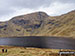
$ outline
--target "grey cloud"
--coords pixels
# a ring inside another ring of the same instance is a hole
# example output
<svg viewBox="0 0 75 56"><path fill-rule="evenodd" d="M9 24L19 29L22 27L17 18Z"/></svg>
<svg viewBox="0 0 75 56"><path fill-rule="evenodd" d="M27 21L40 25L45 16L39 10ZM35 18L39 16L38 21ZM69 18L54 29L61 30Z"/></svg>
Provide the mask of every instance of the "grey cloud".
<svg viewBox="0 0 75 56"><path fill-rule="evenodd" d="M13 1L10 0L10 4L15 7L28 8L32 9L37 8L41 6L46 6L47 7L51 4L55 2L66 3L75 3L75 0L11 0ZM12 2L12 3L11 4L11 2Z"/></svg>
<svg viewBox="0 0 75 56"><path fill-rule="evenodd" d="M11 14L15 12L14 8L18 8L16 9L20 8L22 9L25 8L32 9L36 9L42 6L47 7L48 7L55 2L64 3L70 3L68 4L73 3L75 6L75 0L0 0L0 17L5 15L9 16L7 15Z"/></svg>
<svg viewBox="0 0 75 56"><path fill-rule="evenodd" d="M60 1L62 3L75 3L75 0L57 0Z"/></svg>
<svg viewBox="0 0 75 56"><path fill-rule="evenodd" d="M42 6L49 6L51 4L52 0L51 1L49 0L1 0L0 3L0 16L8 15L14 13L15 12L14 9L15 8L19 9L18 8L24 9L22 8L34 9L38 8ZM11 8L12 8L12 9L11 10Z"/></svg>
<svg viewBox="0 0 75 56"><path fill-rule="evenodd" d="M16 7L20 8L18 7L24 8L28 8L33 9L37 8L41 6L49 6L51 4L52 0L18 0L14 1L12 0L12 1L11 5L15 7ZM10 0L10 2L11 2L11 1Z"/></svg>
<svg viewBox="0 0 75 56"><path fill-rule="evenodd" d="M8 14L12 13L11 14L15 12L14 10L10 9L0 9L0 16L10 15Z"/></svg>

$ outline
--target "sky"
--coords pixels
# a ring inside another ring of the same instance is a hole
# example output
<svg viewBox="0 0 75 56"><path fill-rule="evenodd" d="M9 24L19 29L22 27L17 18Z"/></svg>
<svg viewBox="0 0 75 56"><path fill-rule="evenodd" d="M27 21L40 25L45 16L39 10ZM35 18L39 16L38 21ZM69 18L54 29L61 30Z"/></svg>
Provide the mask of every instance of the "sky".
<svg viewBox="0 0 75 56"><path fill-rule="evenodd" d="M20 15L27 14L40 11L44 12L51 16L58 16L62 14L64 14L73 10L75 10L75 0L0 0L0 21L7 21L11 19L12 17Z"/></svg>

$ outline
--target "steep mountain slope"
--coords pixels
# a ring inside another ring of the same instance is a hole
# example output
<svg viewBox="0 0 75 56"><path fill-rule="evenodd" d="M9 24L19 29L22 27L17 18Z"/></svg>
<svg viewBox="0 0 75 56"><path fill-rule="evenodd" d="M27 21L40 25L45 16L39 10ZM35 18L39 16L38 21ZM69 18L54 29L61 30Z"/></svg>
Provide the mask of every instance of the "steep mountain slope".
<svg viewBox="0 0 75 56"><path fill-rule="evenodd" d="M37 12L25 15L17 16L6 22L1 22L0 25L0 37L4 37L15 36L63 36L67 37L65 36L70 37L74 37L75 39L75 10L73 11L72 11L66 14L64 14L60 16L55 16L53 17L49 16L44 12Z"/></svg>
<svg viewBox="0 0 75 56"><path fill-rule="evenodd" d="M48 18L49 17L46 13L42 12L36 12L34 13L33 13L25 15L17 16L13 18L7 22L0 23L0 36L2 37L15 36L29 36L35 33L35 30L41 28L42 25L43 27L45 18Z"/></svg>
<svg viewBox="0 0 75 56"><path fill-rule="evenodd" d="M64 36L75 37L75 11L72 11L68 13L60 16L52 17L48 17L50 20L48 20L45 27L41 32L46 32L42 35L47 36ZM51 18L52 18L53 19L51 19Z"/></svg>

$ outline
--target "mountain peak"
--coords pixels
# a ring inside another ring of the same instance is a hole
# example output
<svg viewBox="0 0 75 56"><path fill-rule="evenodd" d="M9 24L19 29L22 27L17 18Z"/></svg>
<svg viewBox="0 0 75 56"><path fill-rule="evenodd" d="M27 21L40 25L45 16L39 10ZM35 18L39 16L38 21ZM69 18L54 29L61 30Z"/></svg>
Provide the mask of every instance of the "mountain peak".
<svg viewBox="0 0 75 56"><path fill-rule="evenodd" d="M0 23L0 36L2 37L6 36L4 37L9 36L7 37L12 36L65 36L74 37L75 39L75 26L74 28L75 24L75 10L74 10L70 12L60 16L54 17L50 17L44 12L36 12L24 15L17 16L12 18L12 19L5 23Z"/></svg>
<svg viewBox="0 0 75 56"><path fill-rule="evenodd" d="M11 20L14 20L19 19L17 20L26 19L24 20L31 19L29 20L36 19L43 19L49 16L44 12L38 11L40 12L36 12L24 15L17 16L12 18Z"/></svg>
<svg viewBox="0 0 75 56"><path fill-rule="evenodd" d="M9 22L13 23L15 25L21 26L23 28L27 30L28 29L31 29L31 32L35 29L40 28L42 24L43 24L45 19L49 17L45 12L35 12L30 14L17 16L11 19ZM29 31L30 31L30 30L29 30Z"/></svg>

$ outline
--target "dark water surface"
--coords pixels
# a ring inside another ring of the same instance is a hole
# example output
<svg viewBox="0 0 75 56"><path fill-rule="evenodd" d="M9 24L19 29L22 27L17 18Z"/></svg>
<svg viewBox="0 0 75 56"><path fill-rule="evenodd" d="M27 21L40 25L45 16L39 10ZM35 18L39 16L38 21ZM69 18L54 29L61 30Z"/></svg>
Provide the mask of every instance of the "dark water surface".
<svg viewBox="0 0 75 56"><path fill-rule="evenodd" d="M42 48L48 48L52 49L50 48L55 49L75 49L75 39L67 38L53 37L42 37L38 36L40 37L31 36L29 37L17 37L9 38L11 37L5 38L0 38L0 45L4 45L13 46L20 46L29 47Z"/></svg>

